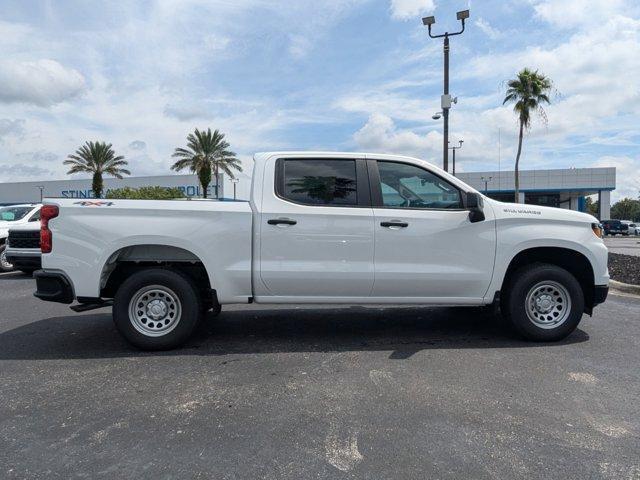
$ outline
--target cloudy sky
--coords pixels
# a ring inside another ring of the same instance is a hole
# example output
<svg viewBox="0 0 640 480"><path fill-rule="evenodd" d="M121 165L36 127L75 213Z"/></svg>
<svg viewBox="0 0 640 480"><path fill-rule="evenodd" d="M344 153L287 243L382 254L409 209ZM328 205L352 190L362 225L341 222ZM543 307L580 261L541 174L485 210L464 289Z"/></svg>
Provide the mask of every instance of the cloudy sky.
<svg viewBox="0 0 640 480"><path fill-rule="evenodd" d="M457 29L455 11L471 8L467 32L452 39L451 92L460 98L451 115L452 138L466 140L457 167L466 171L498 168L498 139L500 130L501 169L512 168L517 138L516 118L510 108L501 106L505 82L525 65L550 75L554 82L553 105L547 108L548 125L537 120L525 141L522 168L613 166L618 167L618 195L638 196L640 185L640 4L635 0L152 0L127 1L51 0L3 0L0 4L0 182L65 177L64 158L86 140L105 140L128 158L133 175L169 174L172 152L194 127L220 128L249 169L252 152L281 149L356 150L410 154L441 164L441 122L430 118L438 110L442 73L442 42L429 39L419 17L434 13L437 31Z"/></svg>

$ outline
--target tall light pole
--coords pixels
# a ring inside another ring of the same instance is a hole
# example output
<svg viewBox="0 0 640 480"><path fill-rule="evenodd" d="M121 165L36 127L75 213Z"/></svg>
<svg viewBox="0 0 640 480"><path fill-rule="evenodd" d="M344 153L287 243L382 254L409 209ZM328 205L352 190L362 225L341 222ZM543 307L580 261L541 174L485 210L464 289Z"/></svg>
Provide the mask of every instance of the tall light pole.
<svg viewBox="0 0 640 480"><path fill-rule="evenodd" d="M482 176L481 179L485 184L485 195L488 195L488 183L492 180L492 176L486 177Z"/></svg>
<svg viewBox="0 0 640 480"><path fill-rule="evenodd" d="M239 179L237 178L233 178L232 177L231 182L233 185L233 195L234 201L237 200L236 189Z"/></svg>
<svg viewBox="0 0 640 480"><path fill-rule="evenodd" d="M40 192L40 203L42 203L43 199L43 191L45 187L43 185L39 185L35 187L38 188Z"/></svg>
<svg viewBox="0 0 640 480"><path fill-rule="evenodd" d="M439 35L432 35L431 28L435 21L435 17L431 16L422 18L423 25L427 26L430 38L444 38L443 44L444 56L444 91L441 100L442 114L444 119L443 134L443 169L448 172L448 153L449 111L452 103L456 103L457 99L452 99L449 93L449 37L462 34L465 29L465 21L469 16L469 10L466 10L457 12L457 19L461 21L462 27L460 31L451 33L447 32Z"/></svg>
<svg viewBox="0 0 640 480"><path fill-rule="evenodd" d="M455 177L456 171L456 166L455 168L456 162L456 150L462 148L464 140L459 140L459 146L447 147L453 151L452 162L452 173Z"/></svg>

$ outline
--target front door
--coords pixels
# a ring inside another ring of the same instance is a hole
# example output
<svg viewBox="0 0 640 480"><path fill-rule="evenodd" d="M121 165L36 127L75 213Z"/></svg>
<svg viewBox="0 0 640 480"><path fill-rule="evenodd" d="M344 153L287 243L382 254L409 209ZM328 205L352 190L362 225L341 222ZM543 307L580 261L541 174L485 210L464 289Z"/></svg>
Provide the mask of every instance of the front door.
<svg viewBox="0 0 640 480"><path fill-rule="evenodd" d="M492 277L496 244L496 234L491 212L487 212L487 220L471 224L469 217L469 212L463 209L461 194L459 189L435 173L416 165L394 161L369 160L375 223L375 280L372 297L418 297L446 303L446 298L477 299L484 297Z"/></svg>
<svg viewBox="0 0 640 480"><path fill-rule="evenodd" d="M350 158L281 158L276 161L273 185L265 185L263 207L260 219L260 284L255 286L258 296L293 297L306 301L319 297L348 298L369 296L373 285L373 268L374 236L373 213L370 204L366 160Z"/></svg>

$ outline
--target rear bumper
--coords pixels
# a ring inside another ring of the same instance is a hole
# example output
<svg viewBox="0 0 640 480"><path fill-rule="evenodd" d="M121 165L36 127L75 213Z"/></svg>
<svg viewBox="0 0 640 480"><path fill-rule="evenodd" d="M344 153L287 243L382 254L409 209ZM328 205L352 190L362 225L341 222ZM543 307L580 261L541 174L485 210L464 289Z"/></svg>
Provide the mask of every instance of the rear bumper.
<svg viewBox="0 0 640 480"><path fill-rule="evenodd" d="M8 247L5 252L7 260L17 268L41 268L41 253L39 249L15 249Z"/></svg>
<svg viewBox="0 0 640 480"><path fill-rule="evenodd" d="M597 285L594 287L594 291L593 306L603 303L604 303L608 295L608 291L609 289L608 285Z"/></svg>
<svg viewBox="0 0 640 480"><path fill-rule="evenodd" d="M75 297L71 283L64 274L57 272L51 272L43 270L39 270L34 273L37 288L33 295L42 300L59 303L71 304Z"/></svg>

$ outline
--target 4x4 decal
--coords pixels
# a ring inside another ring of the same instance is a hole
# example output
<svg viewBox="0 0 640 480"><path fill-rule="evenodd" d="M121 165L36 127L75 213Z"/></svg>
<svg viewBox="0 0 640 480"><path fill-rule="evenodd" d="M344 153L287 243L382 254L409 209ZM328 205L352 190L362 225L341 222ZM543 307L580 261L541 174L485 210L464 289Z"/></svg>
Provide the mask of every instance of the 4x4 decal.
<svg viewBox="0 0 640 480"><path fill-rule="evenodd" d="M74 205L80 205L85 207L87 206L91 207L112 206L114 202L94 201L78 201L80 202L75 202Z"/></svg>

